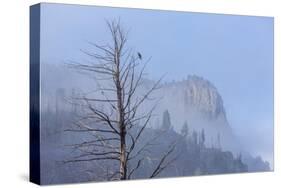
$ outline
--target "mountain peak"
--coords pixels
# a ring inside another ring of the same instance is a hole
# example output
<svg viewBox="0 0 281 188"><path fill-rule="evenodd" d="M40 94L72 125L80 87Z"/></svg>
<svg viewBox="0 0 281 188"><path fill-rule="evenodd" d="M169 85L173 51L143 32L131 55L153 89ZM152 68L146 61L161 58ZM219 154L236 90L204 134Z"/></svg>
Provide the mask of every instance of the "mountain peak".
<svg viewBox="0 0 281 188"><path fill-rule="evenodd" d="M219 93L217 89L211 82L207 80L202 77L195 75L189 75L185 80L179 81L175 82L175 81L169 83L163 84L163 88L168 88L164 90L177 90L177 97L181 98L184 108L187 113L191 110L194 111L194 109L199 112L210 118L214 119L219 116L226 117L222 98Z"/></svg>

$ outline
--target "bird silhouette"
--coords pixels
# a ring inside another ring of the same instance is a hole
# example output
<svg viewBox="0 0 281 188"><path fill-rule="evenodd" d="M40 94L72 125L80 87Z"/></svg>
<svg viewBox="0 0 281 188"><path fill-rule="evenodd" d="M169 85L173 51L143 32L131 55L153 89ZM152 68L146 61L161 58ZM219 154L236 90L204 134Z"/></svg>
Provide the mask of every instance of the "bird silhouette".
<svg viewBox="0 0 281 188"><path fill-rule="evenodd" d="M140 52L137 52L138 57L141 61L142 60L142 56Z"/></svg>

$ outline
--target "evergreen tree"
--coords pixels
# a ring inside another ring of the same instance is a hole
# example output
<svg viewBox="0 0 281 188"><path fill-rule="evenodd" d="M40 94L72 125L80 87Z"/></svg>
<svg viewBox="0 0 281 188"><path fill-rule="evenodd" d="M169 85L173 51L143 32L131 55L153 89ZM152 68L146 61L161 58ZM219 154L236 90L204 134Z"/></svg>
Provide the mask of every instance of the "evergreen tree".
<svg viewBox="0 0 281 188"><path fill-rule="evenodd" d="M200 141L200 146L203 147L205 143L205 132L203 128L200 135L200 139L199 143Z"/></svg>
<svg viewBox="0 0 281 188"><path fill-rule="evenodd" d="M198 133L195 131L193 131L192 136L192 140L195 145L199 144L198 143Z"/></svg>
<svg viewBox="0 0 281 188"><path fill-rule="evenodd" d="M181 131L181 135L185 137L187 137L189 133L189 128L187 122L185 121L182 127Z"/></svg>
<svg viewBox="0 0 281 188"><path fill-rule="evenodd" d="M217 136L217 145L218 149L221 149L221 140L220 133L218 133Z"/></svg>
<svg viewBox="0 0 281 188"><path fill-rule="evenodd" d="M162 126L162 130L170 130L171 128L171 122L170 115L168 111L169 110L165 110L163 114Z"/></svg>

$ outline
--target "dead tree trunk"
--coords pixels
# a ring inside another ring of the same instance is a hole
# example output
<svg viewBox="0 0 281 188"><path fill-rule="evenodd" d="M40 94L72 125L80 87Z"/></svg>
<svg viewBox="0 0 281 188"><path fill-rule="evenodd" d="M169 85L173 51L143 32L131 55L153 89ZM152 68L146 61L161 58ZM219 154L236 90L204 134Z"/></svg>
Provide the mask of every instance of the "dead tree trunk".
<svg viewBox="0 0 281 188"><path fill-rule="evenodd" d="M145 146L136 151L136 146L139 142L141 136L151 119L154 108L143 114L139 114L140 106L148 99L152 92L159 87L160 79L149 89L141 96L137 96L137 90L142 83L145 66L150 59L149 57L145 63L139 52L135 53L132 48L126 48L127 34L121 27L119 22L112 21L107 23L112 39L111 44L99 45L91 43L100 53L81 51L85 54L95 60L95 62L82 64L77 62L69 63L70 67L94 76L101 76L95 80L105 80L111 84L104 86L100 86L104 84L97 83L98 87L96 91L101 93L100 97L86 95L80 98L75 99L80 105L85 107L88 112L85 116L75 123L76 128L67 129L66 131L91 133L96 139L72 145L82 153L73 159L66 160L66 162L103 161L114 160L119 162L119 170L115 169L109 172L108 168L105 169L106 173L106 179L119 179L121 180L130 179L135 171L139 168L144 158L139 159L138 155L145 151ZM172 147L161 159L156 169L150 177L154 177L160 173L166 166L164 163L174 147ZM138 160L135 167L128 170L128 165L129 161ZM98 108L97 104L101 104L105 106L104 110ZM138 72L136 68L141 65L143 66ZM126 140L131 140L126 144Z"/></svg>
<svg viewBox="0 0 281 188"><path fill-rule="evenodd" d="M123 95L121 83L120 74L120 50L118 46L116 46L115 49L116 49L114 63L115 61L116 67L116 72L115 76L116 84L116 88L117 108L117 116L119 130L120 136L120 179L122 180L126 179L127 175L126 173L127 169L126 164L126 127L124 123L124 118L125 116L124 111L123 100Z"/></svg>

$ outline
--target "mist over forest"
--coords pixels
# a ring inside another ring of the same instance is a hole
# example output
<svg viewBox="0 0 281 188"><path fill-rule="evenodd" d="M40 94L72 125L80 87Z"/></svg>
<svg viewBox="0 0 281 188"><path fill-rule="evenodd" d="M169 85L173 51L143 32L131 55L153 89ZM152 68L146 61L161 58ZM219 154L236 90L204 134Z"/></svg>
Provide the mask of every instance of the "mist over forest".
<svg viewBox="0 0 281 188"><path fill-rule="evenodd" d="M267 171L271 170L269 163L260 156L255 156L245 150L239 143L228 121L223 104L223 100L213 84L201 77L193 75L179 81L163 82L151 97L159 100L152 119L141 137L138 149L150 143L146 150L129 165L134 166L140 158L144 158L141 166L131 178L136 179L148 178L152 168L156 166L162 154L176 143L172 153L168 158L173 162L167 168L159 173L156 177L171 177L201 175L229 173ZM86 143L94 138L90 133L82 133L64 132L72 126L76 119L86 112L83 106L75 103L75 99L84 95L89 96L102 96L94 91L95 79L72 70L65 65L59 66L48 64L42 64L42 88L41 124L42 142L41 151L43 171L42 181L46 184L53 184L64 182L103 181L110 180L103 170L117 167L119 162L94 162L70 163L64 164L63 161L79 154L82 151L75 151L72 146L78 143L85 143L87 147L94 147ZM145 78L138 92L142 93L153 85L154 81ZM155 100L147 101L139 113L142 114L154 104ZM104 110L103 106L98 107Z"/></svg>

